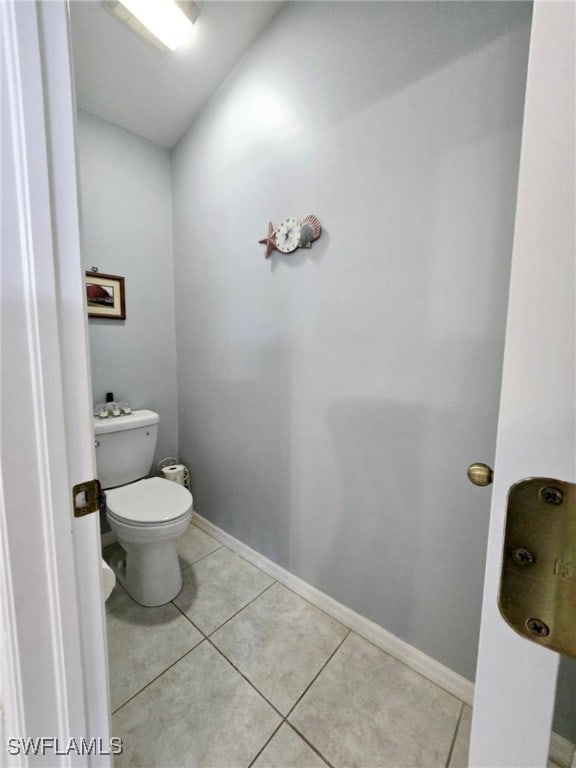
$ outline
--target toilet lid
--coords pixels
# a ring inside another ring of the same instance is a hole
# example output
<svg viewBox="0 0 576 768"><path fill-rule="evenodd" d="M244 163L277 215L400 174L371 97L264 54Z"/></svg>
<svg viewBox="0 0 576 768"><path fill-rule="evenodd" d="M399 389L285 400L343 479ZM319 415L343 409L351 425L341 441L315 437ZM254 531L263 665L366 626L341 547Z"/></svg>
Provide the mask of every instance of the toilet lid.
<svg viewBox="0 0 576 768"><path fill-rule="evenodd" d="M136 482L132 484L117 488L106 492L106 502L108 509L112 516L130 523L145 525L174 521L188 513L192 506L192 496L186 488L176 483L162 478L154 477Z"/></svg>

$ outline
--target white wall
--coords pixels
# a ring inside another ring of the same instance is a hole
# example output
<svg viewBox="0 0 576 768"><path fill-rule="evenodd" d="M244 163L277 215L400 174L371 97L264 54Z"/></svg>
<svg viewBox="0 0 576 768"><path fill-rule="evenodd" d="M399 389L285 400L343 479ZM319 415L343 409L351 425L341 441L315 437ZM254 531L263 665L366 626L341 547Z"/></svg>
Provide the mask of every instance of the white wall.
<svg viewBox="0 0 576 768"><path fill-rule="evenodd" d="M191 466L196 506L199 512L270 558L470 679L474 676L490 491L469 485L465 467L474 460L493 461L531 9L525 3L290 3L251 49L172 154L180 438L181 455ZM264 260L264 247L257 244L271 221L317 213L325 230L311 251Z"/></svg>
<svg viewBox="0 0 576 768"><path fill-rule="evenodd" d="M89 322L93 394L96 402L102 401L107 391L113 391L116 397L130 400L135 408L150 408L161 414L156 458L178 454L178 429L176 399L176 367L170 176L170 159L167 151L110 123L81 111L78 115L78 152L80 171L83 238L83 261L87 270L96 265L101 272L125 276L127 320L123 321L91 318Z"/></svg>

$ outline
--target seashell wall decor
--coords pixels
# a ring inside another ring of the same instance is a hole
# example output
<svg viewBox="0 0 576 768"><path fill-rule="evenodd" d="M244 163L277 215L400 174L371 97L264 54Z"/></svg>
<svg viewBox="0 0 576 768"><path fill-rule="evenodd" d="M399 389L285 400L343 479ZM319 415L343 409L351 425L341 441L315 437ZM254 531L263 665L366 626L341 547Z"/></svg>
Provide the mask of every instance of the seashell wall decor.
<svg viewBox="0 0 576 768"><path fill-rule="evenodd" d="M304 248L310 248L314 239L314 235L312 226L307 222L302 225L299 243L299 247Z"/></svg>
<svg viewBox="0 0 576 768"><path fill-rule="evenodd" d="M319 238L321 233L321 226L319 221L317 217L311 214L301 219L301 224L303 228L306 224L311 227L313 235L312 239L315 240Z"/></svg>

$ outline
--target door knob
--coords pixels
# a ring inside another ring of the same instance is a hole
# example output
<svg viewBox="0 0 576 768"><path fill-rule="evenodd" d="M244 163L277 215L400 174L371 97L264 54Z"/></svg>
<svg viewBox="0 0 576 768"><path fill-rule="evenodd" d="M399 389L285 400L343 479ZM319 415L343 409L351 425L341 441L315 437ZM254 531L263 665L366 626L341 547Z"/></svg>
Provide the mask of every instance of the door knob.
<svg viewBox="0 0 576 768"><path fill-rule="evenodd" d="M485 486L490 485L493 481L493 470L487 465L483 463L472 463L467 470L467 474L470 482L477 486Z"/></svg>

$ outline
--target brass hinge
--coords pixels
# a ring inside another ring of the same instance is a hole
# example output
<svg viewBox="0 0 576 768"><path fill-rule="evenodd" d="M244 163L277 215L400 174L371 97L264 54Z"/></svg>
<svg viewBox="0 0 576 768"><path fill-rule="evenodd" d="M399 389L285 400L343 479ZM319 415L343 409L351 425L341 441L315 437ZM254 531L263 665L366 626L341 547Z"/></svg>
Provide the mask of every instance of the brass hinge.
<svg viewBox="0 0 576 768"><path fill-rule="evenodd" d="M576 658L576 484L549 478L529 478L516 483L509 490L499 601L499 608L505 620L521 635L556 652Z"/></svg>
<svg viewBox="0 0 576 768"><path fill-rule="evenodd" d="M99 511L102 497L101 486L98 480L95 479L72 486L73 499L74 517L81 517Z"/></svg>

